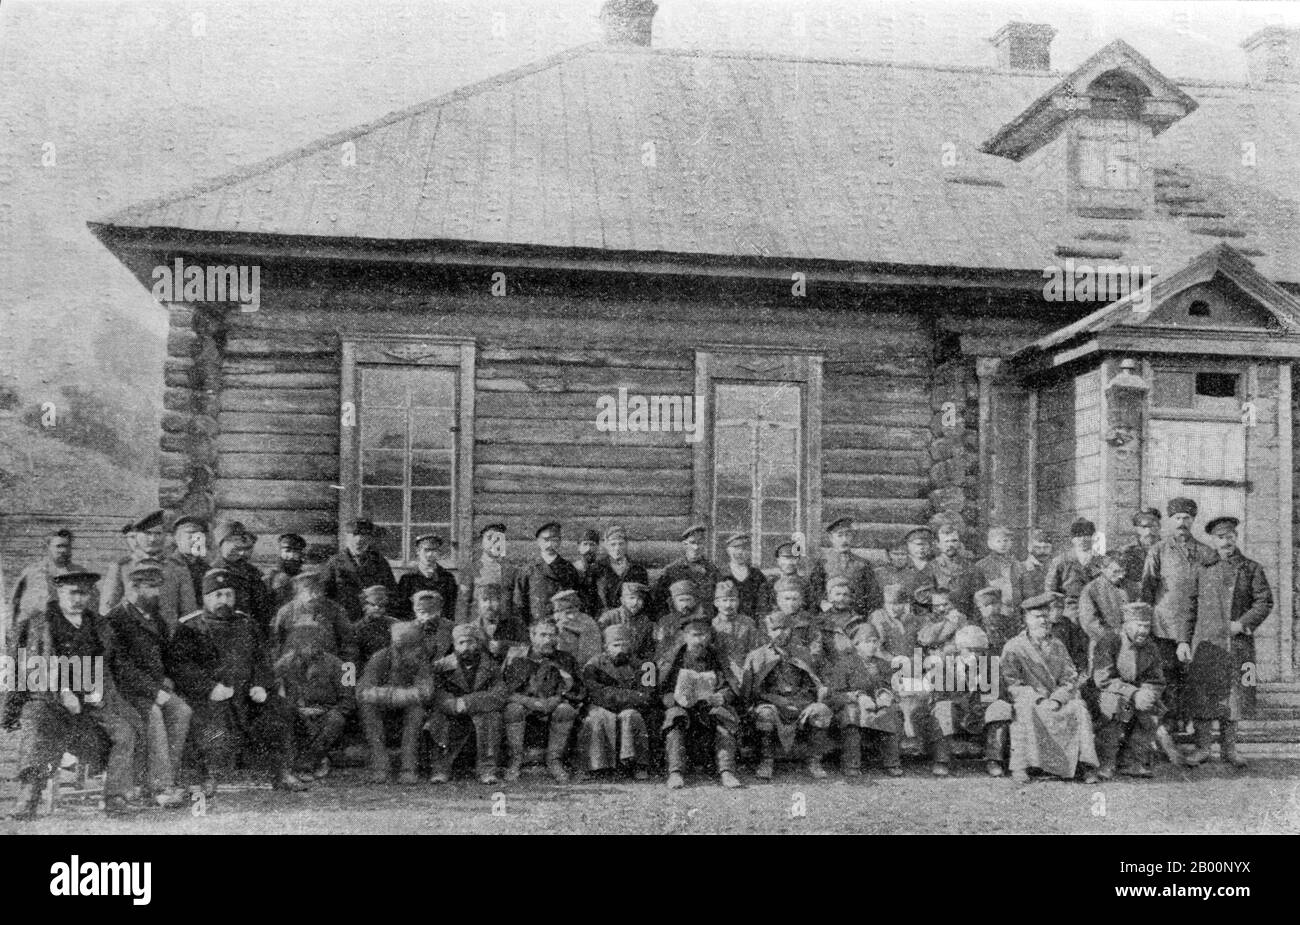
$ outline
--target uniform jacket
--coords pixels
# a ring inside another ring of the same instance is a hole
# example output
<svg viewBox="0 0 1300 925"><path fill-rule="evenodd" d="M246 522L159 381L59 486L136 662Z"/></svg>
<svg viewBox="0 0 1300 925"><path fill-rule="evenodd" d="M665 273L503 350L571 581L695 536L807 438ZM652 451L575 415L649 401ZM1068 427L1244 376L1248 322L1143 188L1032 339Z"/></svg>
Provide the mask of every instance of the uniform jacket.
<svg viewBox="0 0 1300 925"><path fill-rule="evenodd" d="M1104 577L1098 577L1084 587L1079 599L1079 625L1093 642L1105 636L1119 633L1123 624L1123 605L1130 601L1125 589L1114 585Z"/></svg>
<svg viewBox="0 0 1300 925"><path fill-rule="evenodd" d="M199 605L194 595L192 579L188 571L174 561L163 560L164 582L160 599L160 615L168 626L169 632L174 632L181 617L196 610ZM149 557L138 554L117 561L109 569L103 584L104 589L100 599L100 612L105 614L120 602L124 595L124 574L127 567L140 560ZM257 580L260 586L260 574Z"/></svg>
<svg viewBox="0 0 1300 925"><path fill-rule="evenodd" d="M603 613L621 607L621 597L623 582L635 582L650 586L648 571L644 565L629 558L624 560L624 571L620 574L615 570L611 560L607 557L599 557L588 577L588 582L594 593L599 608L591 613Z"/></svg>
<svg viewBox="0 0 1300 925"><path fill-rule="evenodd" d="M130 602L124 600L103 617L112 631L112 643L108 652L107 665L121 694L134 708L146 715L154 704L159 691L169 690L166 666L169 661L169 638L166 625L159 618L148 615Z"/></svg>
<svg viewBox="0 0 1300 925"><path fill-rule="evenodd" d="M277 613L280 609L293 600L295 593L293 581L294 577L284 570L282 566L278 565L264 572L263 581L266 586L270 596L271 603Z"/></svg>
<svg viewBox="0 0 1300 925"><path fill-rule="evenodd" d="M606 653L601 653L587 663L583 670L583 678L587 691L589 704L617 713L629 709L645 712L659 707L654 684L646 685L645 680L655 681L654 673L646 670L636 658L629 659L626 664L619 665Z"/></svg>
<svg viewBox="0 0 1300 925"><path fill-rule="evenodd" d="M940 554L935 556L927 566L936 577L937 587L948 590L952 607L965 615L974 611L974 593L984 586L985 578L971 558L960 553L951 557Z"/></svg>
<svg viewBox="0 0 1300 925"><path fill-rule="evenodd" d="M705 613L711 618L714 613L712 599L720 574L715 564L704 557L691 563L683 557L672 561L665 568L653 586L648 603L652 619L658 619L672 611L673 603L670 592L671 585L680 580L691 580L696 589L696 599Z"/></svg>
<svg viewBox="0 0 1300 925"><path fill-rule="evenodd" d="M981 587L995 586L1003 590L1003 612L1014 616L1019 619L1026 570L1024 564L1009 555L1004 556L991 553L975 563L975 568L982 581ZM974 603L972 597L972 609L970 613L974 613Z"/></svg>
<svg viewBox="0 0 1300 925"><path fill-rule="evenodd" d="M631 615L621 606L603 612L597 622L602 632L606 627L617 624L628 626L632 634L632 653L639 660L653 659L655 654L655 625L649 618L644 607L636 616Z"/></svg>
<svg viewBox="0 0 1300 925"><path fill-rule="evenodd" d="M1180 623L1179 642L1191 643L1192 661L1187 671L1185 689L1188 711L1193 718L1222 718L1238 720L1253 712L1255 687L1242 685L1245 666L1255 662L1254 632L1272 612L1273 598L1263 567L1235 550L1227 559L1212 552L1212 560L1195 568L1187 597L1188 617ZM1232 635L1229 624L1234 621L1242 623L1243 633Z"/></svg>
<svg viewBox="0 0 1300 925"><path fill-rule="evenodd" d="M383 708L408 707L432 702L435 686L432 663L425 657L419 644L400 648L390 644L377 652L367 663L357 686L357 696L360 701Z"/></svg>
<svg viewBox="0 0 1300 925"><path fill-rule="evenodd" d="M1023 571L1020 587L1021 600L1040 595L1046 591L1047 565L1031 555L1024 560L1021 564Z"/></svg>
<svg viewBox="0 0 1300 925"><path fill-rule="evenodd" d="M272 620L276 614L273 597L259 570L248 561L230 562L219 556L213 563L213 568L225 569L233 574L236 594L235 609L248 614L263 637L268 639Z"/></svg>
<svg viewBox="0 0 1300 925"><path fill-rule="evenodd" d="M196 708L209 700L209 696L218 682L233 689L234 695L227 701L237 719L246 724L252 704L249 694L251 687L263 687L271 696L275 689L272 667L266 655L262 636L249 615L237 610L229 620L220 620L205 611L197 611L182 618L171 642L167 670L179 693Z"/></svg>
<svg viewBox="0 0 1300 925"><path fill-rule="evenodd" d="M354 623L364 615L360 595L365 588L378 585L386 586L396 596L397 582L385 557L372 548L358 559L345 549L331 557L323 567L325 593L342 606L350 621Z"/></svg>
<svg viewBox="0 0 1300 925"><path fill-rule="evenodd" d="M391 638L391 627L396 622L393 618L380 614L373 614L365 617L353 627L354 642L357 648L357 665L362 669L375 654L389 645Z"/></svg>
<svg viewBox="0 0 1300 925"><path fill-rule="evenodd" d="M858 704L857 695L861 693L874 698L883 693L895 696L892 681L894 670L890 660L877 656L865 661L855 650L835 662L826 673L824 680L829 692L827 704L836 709Z"/></svg>
<svg viewBox="0 0 1300 925"><path fill-rule="evenodd" d="M722 618L716 615L712 621L714 647L727 661L738 679L747 654L764 643L766 637L758 631L754 621L742 614L736 614L724 628Z"/></svg>
<svg viewBox="0 0 1300 925"><path fill-rule="evenodd" d="M13 646L13 652L23 649L27 658L54 658L60 656L98 658L104 657L111 644L111 629L104 619L88 608L83 614L81 627L74 627L63 614L56 600L41 610L30 614L27 620L19 624ZM48 673L45 691L20 690L0 691L5 697L4 713L5 725L18 717L24 704L30 700L45 700L58 702L60 698L60 682L77 679L62 677L52 669ZM101 678L104 686L104 705L108 705L110 693L116 699L117 695L106 658L95 676ZM71 690L84 705L86 699L83 691ZM90 683L91 677L83 676L82 685Z"/></svg>
<svg viewBox="0 0 1300 925"><path fill-rule="evenodd" d="M585 691L581 668L570 653L558 650L550 656L543 656L530 647L527 651L508 660L503 673L506 694L513 700L517 697L530 698L542 698L560 696L574 706L580 706L585 700Z"/></svg>
<svg viewBox="0 0 1300 925"><path fill-rule="evenodd" d="M433 574L425 576L417 569L405 574L398 580L397 591L397 604L399 618L404 614L406 619L414 619L414 607L411 600L412 595L421 590L431 590L437 592L442 598L442 617L453 624L457 618L458 587L455 578L450 571L435 562Z"/></svg>
<svg viewBox="0 0 1300 925"><path fill-rule="evenodd" d="M921 624L919 616L914 613L905 614L902 619L896 619L883 608L873 611L868 621L875 629L881 641L880 652L883 657L890 658L898 656L904 656L911 660L918 645L918 635Z"/></svg>
<svg viewBox="0 0 1300 925"><path fill-rule="evenodd" d="M849 551L839 553L832 549L825 549L811 567L809 579L814 600L820 602L825 599L827 582L832 578L843 577L850 582L852 607L859 612L868 613L883 605L883 595L877 582L874 569L868 561Z"/></svg>
<svg viewBox="0 0 1300 925"><path fill-rule="evenodd" d="M764 616L776 608L776 602L772 584L757 566L750 565L746 578L742 581L735 578L728 563L719 569L719 581L731 580L735 585L740 599L739 613L756 620Z"/></svg>
<svg viewBox="0 0 1300 925"><path fill-rule="evenodd" d="M324 631L326 649L342 661L355 663L358 657L354 627L348 619L340 605L327 598L321 598L309 604L294 599L279 609L272 623L270 637L275 655L282 655L290 643L295 630L304 626L316 626Z"/></svg>
<svg viewBox="0 0 1300 925"><path fill-rule="evenodd" d="M1141 600L1153 606L1152 635L1157 638L1177 640L1183 636L1181 627L1190 611L1190 595L1193 576L1198 566L1214 562L1218 555L1208 546L1192 539L1182 545L1169 538L1158 542L1148 551L1141 584Z"/></svg>
<svg viewBox="0 0 1300 925"><path fill-rule="evenodd" d="M585 665L587 661L599 654L603 647L603 636L600 628L594 619L585 613L577 612L561 620L557 619L559 630L559 648L571 654L579 665Z"/></svg>
<svg viewBox="0 0 1300 925"><path fill-rule="evenodd" d="M309 659L299 652L290 652L281 657L274 665L274 673L283 690L286 701L295 709L322 709L335 711L346 717L352 714L356 709L355 685L345 684L345 667L339 657L320 649Z"/></svg>
<svg viewBox="0 0 1300 925"><path fill-rule="evenodd" d="M482 651L472 672L463 666L459 656L454 652L436 661L432 667L434 686L434 703L438 710L449 716L456 715L456 703L458 699L464 698L467 714L489 713L501 710L506 704L506 695L501 664Z"/></svg>
<svg viewBox="0 0 1300 925"><path fill-rule="evenodd" d="M787 647L782 653L769 643L749 653L743 666L741 686L741 700L751 707L760 703L771 703L782 713L782 719L788 721L793 718L785 714L796 713L818 698L818 689L822 687L822 682L812 665L808 653L795 647ZM790 689L777 689L774 673L783 663L793 667L803 676L798 686Z"/></svg>
<svg viewBox="0 0 1300 925"><path fill-rule="evenodd" d="M1072 617L1077 615L1078 599L1086 585L1101 575L1101 563L1099 557L1091 554L1087 562L1081 563L1072 550L1054 557L1048 567L1044 590L1062 594L1065 598L1066 613Z"/></svg>
<svg viewBox="0 0 1300 925"><path fill-rule="evenodd" d="M551 598L561 590L581 591L582 578L572 564L562 556L558 556L549 564L539 558L519 571L514 592L514 605L517 612L524 616L530 625L552 613Z"/></svg>
<svg viewBox="0 0 1300 925"><path fill-rule="evenodd" d="M495 559L481 554L467 563L460 571L460 581L457 600L457 622L465 623L474 621L476 615L474 592L475 581L480 578L497 583L501 590L501 610L503 621L517 621L520 626L526 626L528 614L517 609L515 601L515 591L520 571L507 559Z"/></svg>
<svg viewBox="0 0 1300 925"><path fill-rule="evenodd" d="M199 557L183 554L176 550L172 550L166 557L166 561L172 562L185 569L190 576L195 600L200 603L202 599L202 578L211 567L206 557Z"/></svg>

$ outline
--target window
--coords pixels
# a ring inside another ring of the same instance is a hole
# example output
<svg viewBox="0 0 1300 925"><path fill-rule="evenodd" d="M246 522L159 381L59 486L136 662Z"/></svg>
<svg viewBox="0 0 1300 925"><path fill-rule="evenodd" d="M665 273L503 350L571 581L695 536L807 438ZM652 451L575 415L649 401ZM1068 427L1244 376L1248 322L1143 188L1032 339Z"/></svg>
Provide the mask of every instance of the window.
<svg viewBox="0 0 1300 925"><path fill-rule="evenodd" d="M413 538L429 531L444 536L449 553L453 544L465 549L471 529L473 371L474 345L422 338L344 340L343 400L340 525L357 516L369 517L377 525L376 547L392 562L400 564L414 559Z"/></svg>
<svg viewBox="0 0 1300 925"><path fill-rule="evenodd" d="M1213 398L1236 398L1239 375L1226 373L1203 372L1195 374L1195 395Z"/></svg>
<svg viewBox="0 0 1300 925"><path fill-rule="evenodd" d="M1082 186L1095 189L1124 190L1138 189L1141 183L1139 123L1120 119L1091 119L1080 126L1078 141L1078 181Z"/></svg>
<svg viewBox="0 0 1300 925"><path fill-rule="evenodd" d="M1188 317L1211 317L1212 313L1208 303L1202 300L1198 300L1192 302L1188 307Z"/></svg>

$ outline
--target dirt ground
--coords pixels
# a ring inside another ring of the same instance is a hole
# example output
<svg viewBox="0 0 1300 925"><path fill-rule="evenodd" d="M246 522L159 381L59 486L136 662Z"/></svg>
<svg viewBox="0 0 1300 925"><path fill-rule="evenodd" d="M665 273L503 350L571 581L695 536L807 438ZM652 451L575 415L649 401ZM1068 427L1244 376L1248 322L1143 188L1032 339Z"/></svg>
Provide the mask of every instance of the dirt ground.
<svg viewBox="0 0 1300 925"><path fill-rule="evenodd" d="M1152 780L1121 779L1098 786L1036 779L1026 786L985 776L977 763L963 763L947 781L931 778L925 765L909 761L905 778L893 779L874 774L850 783L836 775L817 783L793 767L762 786L745 774L746 788L727 792L706 779L692 779L685 790L671 793L660 783L602 779L561 787L552 783L540 769L529 769L519 783L492 787L465 780L442 786L375 787L362 784L360 770L340 770L305 794L281 794L252 782L224 787L212 802L182 810L145 812L127 823L105 818L92 797L64 797L54 815L23 824L0 820L0 832L63 834L341 834L354 833L505 834L586 833L921 834L925 833L1300 834L1300 761L1258 760L1247 773L1233 773L1215 763L1189 773L1186 781L1165 764Z"/></svg>

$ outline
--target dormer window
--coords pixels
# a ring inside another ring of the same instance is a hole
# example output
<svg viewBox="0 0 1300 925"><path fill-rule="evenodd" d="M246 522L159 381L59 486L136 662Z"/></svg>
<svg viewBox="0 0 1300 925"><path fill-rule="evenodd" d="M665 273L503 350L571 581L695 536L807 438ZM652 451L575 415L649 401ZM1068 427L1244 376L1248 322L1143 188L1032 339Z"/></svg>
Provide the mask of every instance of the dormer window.
<svg viewBox="0 0 1300 925"><path fill-rule="evenodd" d="M1141 185L1141 126L1137 123L1121 119L1090 119L1079 125L1078 140L1077 182L1082 186L1097 189L1120 190L1138 190Z"/></svg>

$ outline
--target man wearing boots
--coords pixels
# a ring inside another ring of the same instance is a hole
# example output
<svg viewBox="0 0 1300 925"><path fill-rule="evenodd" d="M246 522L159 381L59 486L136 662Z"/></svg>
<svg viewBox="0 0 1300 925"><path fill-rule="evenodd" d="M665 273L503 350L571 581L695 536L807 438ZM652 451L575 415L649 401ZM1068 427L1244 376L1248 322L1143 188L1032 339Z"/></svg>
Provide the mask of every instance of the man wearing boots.
<svg viewBox="0 0 1300 925"><path fill-rule="evenodd" d="M1195 726L1196 748L1186 759L1191 764L1200 764L1209 758L1211 722L1219 720L1222 759L1234 768L1245 768L1246 762L1237 752L1237 722L1253 713L1255 686L1242 683L1247 669L1255 664L1253 633L1273 611L1272 593L1261 564L1244 556L1237 546L1237 518L1225 516L1209 521L1205 531L1213 538L1216 556L1193 570L1187 602L1187 618L1180 622L1178 657L1188 665L1186 680L1187 707Z"/></svg>
<svg viewBox="0 0 1300 925"><path fill-rule="evenodd" d="M647 780L650 755L648 731L650 724L658 719L657 698L655 694L655 672L640 664L632 652L634 638L630 625L612 624L604 629L604 652L589 661L584 668L583 675L590 705L579 734L579 750L593 772L621 767L632 772L636 780Z"/></svg>
<svg viewBox="0 0 1300 925"><path fill-rule="evenodd" d="M1176 765L1182 763L1167 730L1158 726L1162 710L1161 695L1165 687L1159 653L1151 640L1151 607L1138 602L1122 605L1122 632L1107 634L1096 641L1093 655L1095 683L1099 692L1098 703L1099 719L1095 734L1100 765L1099 776L1103 779L1113 778L1118 760L1123 757L1119 770L1123 775L1148 778L1153 776L1149 763L1152 742L1162 733L1162 746Z"/></svg>
<svg viewBox="0 0 1300 925"><path fill-rule="evenodd" d="M284 653L274 665L275 675L293 716L295 737L302 747L299 759L301 768L314 779L324 778L330 773L329 753L340 741L356 706L354 686L345 682L345 665L330 649L327 630L317 626L305 626L292 636Z"/></svg>
<svg viewBox="0 0 1300 925"><path fill-rule="evenodd" d="M433 667L424 652L422 634L418 624L408 621L398 621L391 627L391 644L374 655L366 666L358 685L359 712L371 755L369 779L373 783L385 783L389 780L390 764L386 736L393 726L401 729L401 768L399 783L407 785L418 783L417 768L427 705L432 699L434 691Z"/></svg>
<svg viewBox="0 0 1300 925"><path fill-rule="evenodd" d="M987 635L978 625L964 625L952 637L956 654L952 658L952 684L946 683L949 675L946 664L942 676L945 681L936 691L932 713L937 729L933 773L941 778L949 775L954 741L960 734L982 740L986 772L993 777L1002 776L1012 717L1011 704L992 696L993 674L998 668L988 662L989 642Z"/></svg>
<svg viewBox="0 0 1300 925"><path fill-rule="evenodd" d="M450 780L455 761L462 749L473 739L476 751L476 773L481 784L489 785L498 783L498 760L502 730L502 711L505 706L505 695L500 664L485 653L481 630L475 624L457 624L453 630L453 652L433 664L435 688L432 713L428 725L434 745L438 747L430 782L438 785Z"/></svg>
<svg viewBox="0 0 1300 925"><path fill-rule="evenodd" d="M801 651L791 646L791 622L788 616L778 611L764 618L768 642L747 656L742 676L741 701L749 705L754 726L760 737L760 763L755 775L762 781L772 780L778 743L788 753L801 738L808 752L807 767L812 778L822 779L827 776L820 762L828 749L827 733L832 717L831 711L822 700L825 692L821 681Z"/></svg>
<svg viewBox="0 0 1300 925"><path fill-rule="evenodd" d="M674 790L684 787L684 776L689 764L690 744L706 738L715 756L717 771L723 788L733 789L741 786L735 770L739 725L736 684L724 660L710 643L710 622L707 616L697 613L683 627L677 642L658 663L659 691L665 710L663 725L668 776L667 787Z"/></svg>
<svg viewBox="0 0 1300 925"><path fill-rule="evenodd" d="M602 631L612 625L626 625L632 635L632 654L639 662L655 657L655 626L648 616L647 607L650 588L646 583L628 580L623 582L620 589L620 602L618 607L604 612L599 617L598 624Z"/></svg>
<svg viewBox="0 0 1300 925"><path fill-rule="evenodd" d="M878 743L885 772L894 778L902 775L899 740L904 720L891 681L894 670L890 661L880 656L880 638L871 624L857 624L852 635L854 649L835 662L827 673L828 701L840 731L842 771L845 777L859 777L861 773L862 732L866 732Z"/></svg>
<svg viewBox="0 0 1300 925"><path fill-rule="evenodd" d="M527 652L509 661L504 670L505 691L508 699L504 712L509 761L505 774L506 781L516 781L520 776L528 724L543 727L547 735L546 764L548 772L557 783L567 783L570 777L565 765L571 733L585 694L580 668L570 653L558 650L559 631L554 620L548 616L535 621L530 631L531 644Z"/></svg>

